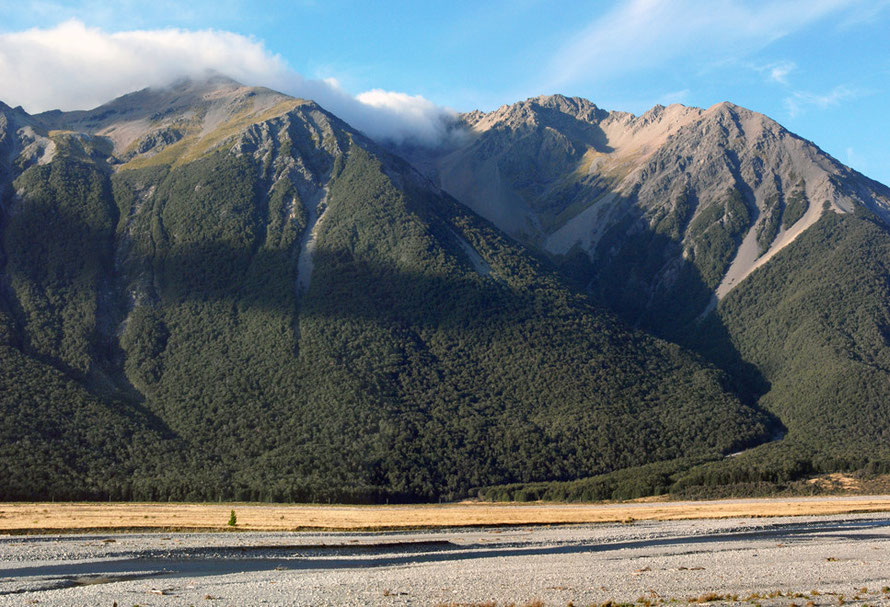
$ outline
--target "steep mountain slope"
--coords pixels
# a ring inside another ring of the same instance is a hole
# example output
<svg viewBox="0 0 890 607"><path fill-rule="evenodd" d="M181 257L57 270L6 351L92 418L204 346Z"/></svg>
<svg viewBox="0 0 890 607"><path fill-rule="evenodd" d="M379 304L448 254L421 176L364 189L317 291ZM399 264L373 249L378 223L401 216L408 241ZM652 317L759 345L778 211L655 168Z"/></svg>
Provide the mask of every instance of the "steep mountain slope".
<svg viewBox="0 0 890 607"><path fill-rule="evenodd" d="M698 337L709 348L708 331L728 330L743 357L758 366L772 387L760 400L761 405L777 414L789 430L784 440L751 450L720 466L710 465L693 471L679 484L686 489L700 485L712 486L791 479L823 472L868 469L875 471L890 471L890 269L890 227L866 210L847 214L828 213L791 244L722 299L714 314L703 322Z"/></svg>
<svg viewBox="0 0 890 607"><path fill-rule="evenodd" d="M470 487L519 481L566 480L687 456L709 459L764 441L773 431L771 418L725 391L723 374L678 347L632 330L564 285L548 262L534 256L432 185L417 172L314 104L220 78L134 93L92 111L31 116L3 107L8 168L2 227L2 463L0 494L7 497L325 500L425 499L464 494Z"/></svg>
<svg viewBox="0 0 890 607"><path fill-rule="evenodd" d="M141 478L152 477L157 488L170 478L163 462L179 462L181 444L153 414L120 390L109 389L108 380L97 367L108 359L105 344L96 343L97 315L107 288L113 232L106 175L87 162L50 161L56 144L36 132L35 121L20 110L0 106L0 164L3 238L0 256L3 266L0 289L0 471L5 499L76 497L104 499L113 494L128 497ZM30 165L16 184L18 195L14 192L11 177ZM28 190L27 209L18 196ZM140 495L152 496L151 489Z"/></svg>
<svg viewBox="0 0 890 607"><path fill-rule="evenodd" d="M510 234L560 259L625 319L677 340L692 321L713 304L712 294L721 297L817 221L827 208L842 213L863 205L885 218L890 217L890 189L854 172L764 116L725 102L705 110L677 105L656 107L640 116L601 110L587 100L557 96L533 98L486 114L476 112L462 117L471 133L459 147L443 150L423 163L441 187Z"/></svg>
<svg viewBox="0 0 890 607"><path fill-rule="evenodd" d="M487 114L474 113L463 116L469 134L458 146L427 152L417 162L447 191L512 234L560 263L564 272L628 322L694 349L731 374L738 390L778 417L787 431L784 438L732 458L677 474L678 468L650 467L633 473L654 480L649 484L696 492L703 486L736 485L743 492L760 483L785 482L824 471L887 468L886 419L890 418L885 359L890 351L886 336L890 254L887 222L890 217L890 188L856 173L763 115L724 102L705 110L680 106L656 107L640 117L602 110L585 100L555 96L534 98ZM627 495L619 481L601 478L574 485L518 486L493 490L491 494L570 497Z"/></svg>

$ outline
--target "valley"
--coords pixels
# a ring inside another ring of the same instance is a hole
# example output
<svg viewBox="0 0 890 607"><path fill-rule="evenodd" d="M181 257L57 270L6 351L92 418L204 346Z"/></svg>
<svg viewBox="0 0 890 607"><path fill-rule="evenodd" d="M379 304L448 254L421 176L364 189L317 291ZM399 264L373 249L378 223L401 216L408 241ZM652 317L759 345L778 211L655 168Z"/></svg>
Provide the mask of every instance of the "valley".
<svg viewBox="0 0 890 607"><path fill-rule="evenodd" d="M169 605L178 604L363 605L601 605L608 602L651 606L681 603L783 607L804 603L816 605L885 605L888 601L888 520L886 514L848 514L822 517L729 518L718 520L648 521L540 527L527 526L404 530L370 534L361 532L247 533L120 533L29 536L4 536L0 548L0 605L21 605L23 600L56 605L110 604Z"/></svg>

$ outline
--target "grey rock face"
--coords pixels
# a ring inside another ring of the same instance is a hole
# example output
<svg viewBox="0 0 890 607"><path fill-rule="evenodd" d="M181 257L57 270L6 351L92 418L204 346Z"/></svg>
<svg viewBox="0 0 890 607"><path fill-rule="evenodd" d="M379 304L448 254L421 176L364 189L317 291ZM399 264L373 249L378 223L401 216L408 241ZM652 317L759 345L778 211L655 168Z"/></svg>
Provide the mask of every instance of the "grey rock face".
<svg viewBox="0 0 890 607"><path fill-rule="evenodd" d="M559 259L582 253L596 268L627 261L627 245L647 235L651 252L644 272L635 267L634 276L640 284L636 297L650 298L656 290L669 288L679 279L678 267L690 263L702 284L719 298L797 237L827 211L846 213L862 207L890 219L890 189L853 171L767 117L726 102L704 109L680 106L657 106L640 116L603 110L586 100L556 95L531 99L487 113L475 112L461 117L470 135L464 145L443 151L424 167L441 187L515 237Z"/></svg>

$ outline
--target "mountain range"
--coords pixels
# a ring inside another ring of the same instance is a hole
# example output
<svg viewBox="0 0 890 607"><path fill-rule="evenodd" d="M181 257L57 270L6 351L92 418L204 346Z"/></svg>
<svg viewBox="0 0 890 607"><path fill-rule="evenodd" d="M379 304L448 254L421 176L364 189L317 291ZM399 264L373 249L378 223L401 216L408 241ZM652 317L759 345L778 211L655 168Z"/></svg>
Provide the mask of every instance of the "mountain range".
<svg viewBox="0 0 890 607"><path fill-rule="evenodd" d="M456 117L449 138L435 146L373 141L314 103L216 76L131 93L90 111L31 114L0 104L0 495L5 499L106 499L335 501L432 500L465 497L586 499L633 497L669 491L688 495L772 491L821 472L890 469L890 274L890 189L851 170L765 116L725 102L707 109L660 105L640 116L603 110L586 100L555 95Z"/></svg>

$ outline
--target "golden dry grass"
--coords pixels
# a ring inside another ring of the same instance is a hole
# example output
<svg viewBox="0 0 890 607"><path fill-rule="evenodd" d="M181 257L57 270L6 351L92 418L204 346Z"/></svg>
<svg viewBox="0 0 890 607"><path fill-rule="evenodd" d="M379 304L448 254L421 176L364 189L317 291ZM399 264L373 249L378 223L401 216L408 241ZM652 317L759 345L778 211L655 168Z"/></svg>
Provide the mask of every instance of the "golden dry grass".
<svg viewBox="0 0 890 607"><path fill-rule="evenodd" d="M302 99L286 99L271 107L256 111L249 108L244 109L208 133L202 131L204 116L197 117L192 123L180 125L188 134L178 141L166 147L156 154L149 156L138 156L120 166L120 170L130 170L163 165L177 167L194 161L210 153L227 141L233 138L252 124L258 124L280 116L308 102Z"/></svg>
<svg viewBox="0 0 890 607"><path fill-rule="evenodd" d="M515 525L532 525L744 517L816 515L890 511L890 495L853 498L824 498L756 499L703 502L647 502L600 504L511 504L465 503L444 505L354 506L229 504L107 503L0 503L0 532L33 532L102 529L192 529L225 530L232 509L237 515L237 529L246 530L281 531L303 529L338 529L342 530Z"/></svg>
<svg viewBox="0 0 890 607"><path fill-rule="evenodd" d="M849 474L834 473L819 476L808 480L807 483L814 485L820 488L824 491L834 491L857 492L861 491L863 484L861 480Z"/></svg>

